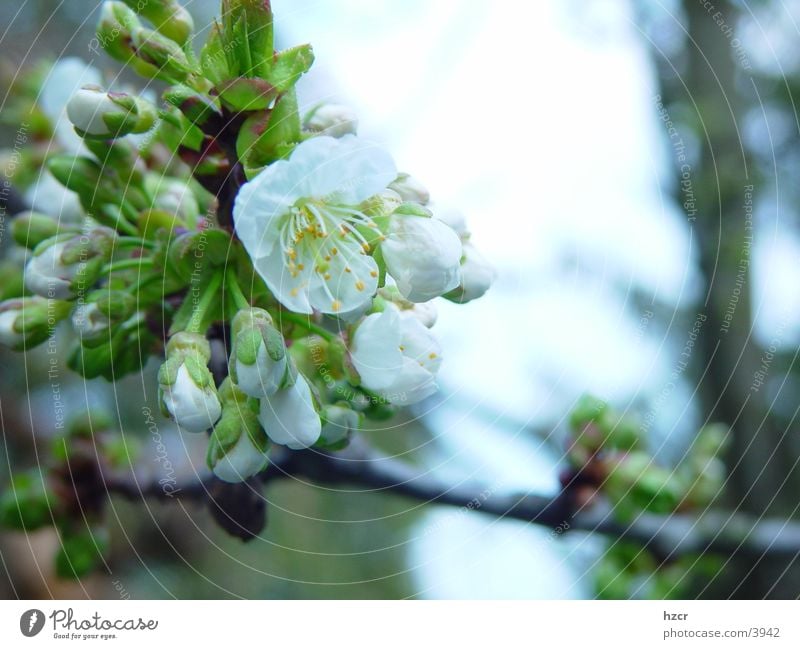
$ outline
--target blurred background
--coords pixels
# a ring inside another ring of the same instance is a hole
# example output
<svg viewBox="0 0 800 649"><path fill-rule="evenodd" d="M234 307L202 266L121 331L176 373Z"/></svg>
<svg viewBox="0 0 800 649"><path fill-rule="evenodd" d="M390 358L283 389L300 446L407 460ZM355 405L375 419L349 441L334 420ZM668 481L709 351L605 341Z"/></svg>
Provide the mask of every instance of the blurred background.
<svg viewBox="0 0 800 649"><path fill-rule="evenodd" d="M666 464L679 462L700 426L713 419L734 427L726 497L732 508L787 517L797 514L799 440L795 422L799 394L796 355L800 333L800 245L797 222L800 123L794 105L800 79L800 1L733 2L598 0L544 0L535 3L455 1L273 0L280 45L312 42L318 61L299 87L303 106L328 100L351 105L360 116L359 133L391 150L400 169L413 174L430 189L435 209L464 211L477 244L498 269L498 281L485 298L462 307L442 302L436 331L445 346L439 393L406 417L370 434L378 446L453 483L479 481L498 493L557 493L567 416L579 396L588 391L626 411L639 412L651 451ZM244 545L214 526L205 510L192 504L112 501L110 571L75 583L53 578L49 558L57 542L51 531L0 534L0 592L4 597L257 598L590 598L604 594L597 578L611 540L576 533L555 538L552 529L377 493L332 490L282 480L267 489L269 524L262 537ZM0 4L0 56L15 69L43 57L75 56L116 75L118 65L89 48L97 15L90 3L25 0ZM154 402L153 366L145 374L116 386L64 376L60 392L67 406L89 402L119 414L153 472L187 466L198 451L160 419L157 438L141 421L140 404ZM40 457L29 431L52 429L52 390L43 356L2 353L0 383L4 442L0 470ZM739 566L734 560L700 588L688 583L684 596L796 596L800 587L792 566ZM218 10L216 0L189 1L200 36ZM629 596L661 596L651 583L642 583ZM765 351L770 354L762 387L752 390L754 374L764 367ZM15 130L6 128L2 146L13 147Z"/></svg>

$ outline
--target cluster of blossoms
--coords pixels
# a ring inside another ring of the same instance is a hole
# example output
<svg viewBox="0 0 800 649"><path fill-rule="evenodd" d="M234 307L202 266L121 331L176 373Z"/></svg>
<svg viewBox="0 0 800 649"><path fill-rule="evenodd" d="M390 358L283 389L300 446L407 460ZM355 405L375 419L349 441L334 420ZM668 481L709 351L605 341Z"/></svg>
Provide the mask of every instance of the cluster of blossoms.
<svg viewBox="0 0 800 649"><path fill-rule="evenodd" d="M463 222L453 227L430 212L427 191L411 177L399 174L387 152L356 137L350 113L340 109L326 111L324 122L317 110L312 119L320 133L337 132L341 137L314 134L298 144L289 157L272 163L239 189L232 212L236 235L248 254L257 281L262 280L279 308L258 307L235 283L229 287L239 309L231 321L229 374L225 388L229 403L221 406L208 371L162 371L161 387L165 411L186 431L201 432L224 420L226 426L215 426L208 458L219 478L242 480L265 467L268 440L295 449L345 440L371 404L414 404L436 391L435 377L441 362L441 347L430 330L436 320L434 299L442 296L460 303L479 297L489 288L495 272L473 247ZM179 332L169 342L166 368L180 365L185 355ZM312 334L288 341L284 329L287 322ZM332 374L350 384L347 390L330 378ZM235 408L236 415L226 419L225 408ZM324 348L322 356L308 350ZM327 329L313 323L327 322Z"/></svg>
<svg viewBox="0 0 800 649"><path fill-rule="evenodd" d="M494 270L476 249L462 217L439 211L420 182L397 169L389 153L357 136L357 120L348 108L326 103L301 114L294 86L314 61L310 45L274 52L271 10L264 0L223 0L221 20L214 24L199 56L192 50L193 26L190 15L173 0L129 1L103 3L96 42L140 75L168 82L161 109L145 96L102 88L102 74L87 68L70 75L74 62L59 62L28 107L46 118L41 140L56 140L38 162L47 168L29 202L35 210L16 216L13 237L27 253L19 290L0 305L0 342L24 351L48 339L58 321L68 321L75 335L70 367L89 379L99 376L112 380L139 369L149 356L164 356L158 379L160 407L185 433L209 433L208 466L224 482L240 482L267 468L272 444L299 450L316 445L340 449L367 418L383 418L434 393L443 351L433 334L437 298L463 304L484 295L494 279ZM66 133L60 123L62 106L73 129Z"/></svg>

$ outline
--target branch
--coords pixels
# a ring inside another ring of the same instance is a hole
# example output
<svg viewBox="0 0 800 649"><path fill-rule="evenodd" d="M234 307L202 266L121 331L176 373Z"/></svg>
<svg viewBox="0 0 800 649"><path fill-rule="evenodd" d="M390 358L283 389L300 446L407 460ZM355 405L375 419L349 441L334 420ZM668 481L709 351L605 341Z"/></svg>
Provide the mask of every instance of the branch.
<svg viewBox="0 0 800 649"><path fill-rule="evenodd" d="M460 484L455 486L438 483L430 474L391 458L377 456L365 447L354 443L345 451L334 454L316 450L292 451L282 450L274 456L272 463L258 478L264 484L287 478L303 478L328 487L347 486L402 496L427 504L448 505L499 517L523 521L559 530L559 534L578 531L601 534L614 539L632 541L644 546L662 561L671 561L683 556L708 553L744 556L756 559L768 555L794 558L800 555L800 524L790 521L771 519L758 519L740 514L714 512L698 517L686 514L663 515L643 514L628 524L616 520L610 507L599 502L591 507L576 508L570 491L566 490L554 496L531 494L496 494L484 484ZM156 483L140 487L118 479L106 480L106 489L133 501L144 497L206 499L214 503L222 483L208 472L168 494Z"/></svg>

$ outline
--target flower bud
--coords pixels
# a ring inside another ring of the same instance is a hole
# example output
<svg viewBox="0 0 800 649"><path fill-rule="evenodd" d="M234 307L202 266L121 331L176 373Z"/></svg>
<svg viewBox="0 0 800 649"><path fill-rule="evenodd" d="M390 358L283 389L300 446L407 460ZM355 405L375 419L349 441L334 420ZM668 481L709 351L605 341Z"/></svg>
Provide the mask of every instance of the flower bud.
<svg viewBox="0 0 800 649"><path fill-rule="evenodd" d="M107 553L109 545L109 538L107 530L100 528L90 529L86 528L79 531L71 530L61 530L61 545L55 559L56 573L60 578L76 579L84 576L91 572L103 562L103 555Z"/></svg>
<svg viewBox="0 0 800 649"><path fill-rule="evenodd" d="M412 302L403 297L396 286L385 286L380 290L379 295L373 302L373 311L378 312L384 309L383 299L389 300L393 304L402 312L411 314L427 328L432 328L435 324L438 318L438 311L434 302L432 301L417 303Z"/></svg>
<svg viewBox="0 0 800 649"><path fill-rule="evenodd" d="M142 349L149 349L153 344L153 335L144 327L136 327L129 329L119 327L102 340L94 341L89 345L84 339L83 344L76 343L68 355L67 364L69 368L87 379L102 377L109 381L117 381L123 376L141 370L142 363L147 357L142 353Z"/></svg>
<svg viewBox="0 0 800 649"><path fill-rule="evenodd" d="M357 116L349 107L336 104L322 104L311 111L304 119L304 126L306 130L323 135L335 137L341 137L348 134L356 134L358 123Z"/></svg>
<svg viewBox="0 0 800 649"><path fill-rule="evenodd" d="M323 444L330 448L339 449L346 446L352 434L360 428L361 420L361 415L345 404L339 405L329 405L324 408L321 414L322 424L320 439Z"/></svg>
<svg viewBox="0 0 800 649"><path fill-rule="evenodd" d="M0 301L13 298L20 297L25 293L24 284L24 266L14 259L4 259L0 261Z"/></svg>
<svg viewBox="0 0 800 649"><path fill-rule="evenodd" d="M727 426L723 424L716 423L706 425L699 431L691 449L691 454L703 459L712 458L717 457L724 453L732 438L732 434Z"/></svg>
<svg viewBox="0 0 800 649"><path fill-rule="evenodd" d="M441 221L447 225L458 234L459 237L464 241L468 240L470 236L470 233L467 227L466 218L462 212L452 209L436 210L435 218Z"/></svg>
<svg viewBox="0 0 800 649"><path fill-rule="evenodd" d="M99 278L103 265L109 260L115 236L114 232L108 228L96 227L83 234L69 234L56 236L43 242L37 246L25 269L25 285L32 292L43 297L65 300L72 299L89 289Z"/></svg>
<svg viewBox="0 0 800 649"><path fill-rule="evenodd" d="M135 52L131 46L132 36L132 31L142 26L134 11L121 2L109 0L103 3L96 32L98 42L110 56L124 63L135 57Z"/></svg>
<svg viewBox="0 0 800 649"><path fill-rule="evenodd" d="M284 445L292 449L299 449L312 446L319 439L321 432L321 422L315 406L315 402L308 381L299 373L293 385L282 389L271 395L262 399L259 415L259 421L269 437L275 443Z"/></svg>
<svg viewBox="0 0 800 649"><path fill-rule="evenodd" d="M691 468L691 473L686 479L688 489L685 498L692 506L704 508L709 506L722 490L726 479L726 468L722 461L717 458L712 458L704 461L692 463L696 465Z"/></svg>
<svg viewBox="0 0 800 649"><path fill-rule="evenodd" d="M173 0L123 0L131 9L136 11L153 24L156 30L179 45L184 45L190 38L194 29L194 23L190 13L183 7Z"/></svg>
<svg viewBox="0 0 800 649"><path fill-rule="evenodd" d="M210 347L208 342L202 335L185 332L181 332L172 336L167 345L167 359L159 371L159 390L160 400L164 414L171 417L181 429L190 432L203 432L213 426L221 415L221 406L212 375L207 366L210 355Z"/></svg>
<svg viewBox="0 0 800 649"><path fill-rule="evenodd" d="M258 421L258 401L248 397L227 377L220 387L219 393L222 404L222 415L215 427L209 443L207 458L207 464L218 478L226 482L235 483L242 482L263 470L268 462L268 440Z"/></svg>
<svg viewBox="0 0 800 649"><path fill-rule="evenodd" d="M445 295L448 300L458 303L466 303L472 300L482 297L491 286L496 278L496 272L494 268L476 248L471 243L467 242L463 244L463 254L460 269L460 283L457 288Z"/></svg>
<svg viewBox="0 0 800 649"><path fill-rule="evenodd" d="M95 85L86 85L77 91L67 103L67 114L77 133L83 137L99 139L111 139L133 133L144 133L154 126L157 115L155 107L147 101L125 93L107 92Z"/></svg>
<svg viewBox="0 0 800 649"><path fill-rule="evenodd" d="M648 454L638 451L634 451L609 457L607 461L610 467L603 489L613 502L656 513L669 513L675 510L685 491L677 478L671 471L656 464Z"/></svg>
<svg viewBox="0 0 800 649"><path fill-rule="evenodd" d="M67 155L55 155L47 159L48 168L54 177L66 188L78 194L82 204L86 206L109 204L119 204L121 198L119 189L114 182L103 170L97 162L88 157Z"/></svg>
<svg viewBox="0 0 800 649"><path fill-rule="evenodd" d="M230 235L221 229L210 228L200 231L186 232L175 238L170 245L168 252L168 258L173 268L183 280L190 281L197 273L199 268L206 268L212 266L223 266L231 253L231 242Z"/></svg>
<svg viewBox="0 0 800 649"><path fill-rule="evenodd" d="M195 71L182 48L175 42L155 31L141 27L132 31L131 44L140 65L134 64L136 71L143 76L160 79L172 83L182 83Z"/></svg>
<svg viewBox="0 0 800 649"><path fill-rule="evenodd" d="M70 305L66 302L45 299L37 296L12 299L0 303L0 344L15 350L22 350L36 346L48 339L54 330L56 324L68 314Z"/></svg>
<svg viewBox="0 0 800 649"><path fill-rule="evenodd" d="M93 347L100 343L108 341L112 335L114 326L126 319L132 314L135 307L136 299L131 295L122 291L111 291L103 289L88 297L84 303L77 306L72 315L72 325L82 344L88 347Z"/></svg>
<svg viewBox="0 0 800 649"><path fill-rule="evenodd" d="M29 532L39 528L53 521L52 509L55 505L53 496L45 483L46 476L37 470L24 473L16 473L13 477L10 486L3 490L0 500L0 526L11 529Z"/></svg>
<svg viewBox="0 0 800 649"><path fill-rule="evenodd" d="M436 392L436 375L441 364L441 348L433 334L412 315L407 312L400 312L394 305L388 304L383 312L369 315L361 322L354 333L351 348L351 359L363 386L379 395L383 400L394 403L409 404L418 402Z"/></svg>
<svg viewBox="0 0 800 649"><path fill-rule="evenodd" d="M152 175L148 175L145 181L145 186L153 197L153 208L176 216L179 221L188 229L195 229L200 213L200 208L192 187L184 181L167 177Z"/></svg>
<svg viewBox="0 0 800 649"><path fill-rule="evenodd" d="M21 213L15 216L12 222L12 234L15 240L19 245L30 249L34 248L43 241L59 234L59 222L51 216L29 211Z"/></svg>
<svg viewBox="0 0 800 649"><path fill-rule="evenodd" d="M609 410L607 402L589 394L584 394L578 400L569 415L569 424L571 429L575 432L581 432L587 423L599 421L605 412Z"/></svg>
<svg viewBox="0 0 800 649"><path fill-rule="evenodd" d="M38 179L25 193L25 200L32 211L50 216L62 226L78 226L85 218L84 211L79 198L74 192L69 190L62 182L58 181L47 168L41 172Z"/></svg>
<svg viewBox="0 0 800 649"><path fill-rule="evenodd" d="M270 69L274 54L274 44L273 17L269 2L264 0L222 0L222 31L220 35L222 52L233 54L227 57L233 68L228 71L234 77L260 77L265 78Z"/></svg>
<svg viewBox="0 0 800 649"><path fill-rule="evenodd" d="M427 189L415 178L405 173L400 173L397 178L388 187L399 194L403 201L417 203L423 205L427 205L430 200L430 195Z"/></svg>
<svg viewBox="0 0 800 649"><path fill-rule="evenodd" d="M249 396L259 398L273 394L286 383L288 372L288 358L283 336L273 325L272 318L265 310L257 308L239 310L232 322L233 347L230 371L240 389Z"/></svg>
<svg viewBox="0 0 800 649"><path fill-rule="evenodd" d="M402 295L413 302L425 302L455 289L459 285L460 263L462 252L462 245L458 235L441 221L427 217L407 215L399 211L412 204L406 203L390 219L388 235L381 245L381 251L389 274L394 278Z"/></svg>

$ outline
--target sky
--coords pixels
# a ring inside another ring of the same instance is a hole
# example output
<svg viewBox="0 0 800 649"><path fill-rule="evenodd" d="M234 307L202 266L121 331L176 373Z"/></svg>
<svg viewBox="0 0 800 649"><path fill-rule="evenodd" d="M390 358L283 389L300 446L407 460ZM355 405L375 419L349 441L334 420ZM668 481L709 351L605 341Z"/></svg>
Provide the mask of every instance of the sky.
<svg viewBox="0 0 800 649"><path fill-rule="evenodd" d="M503 491L554 491L558 453L528 432L526 425L556 430L574 399L586 389L619 401L639 392L658 394L673 351L656 331L638 335L644 313L633 302L634 294L669 311L692 299L698 281L690 229L669 196L669 161L656 115L653 71L631 12L625 3L591 2L575 13L571 2L520 3L315 1L275 1L273 5L287 40L313 43L318 60L301 93L301 104L327 100L350 104L360 116L360 134L387 146L402 169L420 179L431 191L434 209L459 209L466 214L474 242L497 266L499 279L486 298L462 307L443 303L435 330L444 342L443 398L420 412L437 439L431 462L444 461L453 476L477 476ZM598 546L579 538L552 543L548 531L519 523L438 511L421 523L409 556L421 597L581 597L591 591L581 567ZM478 413L483 407L504 417L502 424Z"/></svg>

